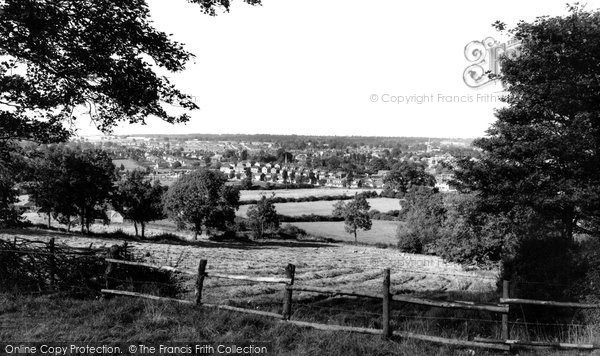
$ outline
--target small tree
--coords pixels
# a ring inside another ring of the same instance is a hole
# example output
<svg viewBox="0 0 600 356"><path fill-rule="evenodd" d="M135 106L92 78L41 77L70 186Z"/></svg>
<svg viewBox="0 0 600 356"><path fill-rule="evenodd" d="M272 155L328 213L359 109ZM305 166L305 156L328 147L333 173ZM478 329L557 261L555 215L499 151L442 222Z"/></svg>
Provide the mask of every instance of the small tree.
<svg viewBox="0 0 600 356"><path fill-rule="evenodd" d="M250 177L244 177L246 178L242 179L240 186L240 189L244 190L248 190L252 189L252 178Z"/></svg>
<svg viewBox="0 0 600 356"><path fill-rule="evenodd" d="M238 189L231 186L226 186L227 176L217 171L201 169L182 176L168 191L164 199L164 208L167 215L176 222L179 228L188 228L195 232L195 240L202 231L203 227L207 228L224 229L227 222L233 222L239 203L240 194Z"/></svg>
<svg viewBox="0 0 600 356"><path fill-rule="evenodd" d="M116 191L112 198L112 203L115 209L126 219L133 220L137 238L138 234L138 223L141 228L141 234L142 240L145 236L145 227L147 222L162 219L164 216L162 204L162 195L165 190L157 180L153 183L139 170L134 170L133 172L129 172L124 180L118 182Z"/></svg>
<svg viewBox="0 0 600 356"><path fill-rule="evenodd" d="M279 219L273 201L274 194L271 198L267 198L263 195L260 200L248 210L247 215L249 219L249 224L251 229L254 233L255 237L262 238L265 232L265 231L278 228L280 224Z"/></svg>
<svg viewBox="0 0 600 356"><path fill-rule="evenodd" d="M369 213L370 206L363 194L361 195L356 194L354 199L346 203L342 200L334 204L334 208L332 215L336 217L340 217L344 219L346 232L353 234L355 242L357 242L357 230L360 229L366 231L371 229L372 223Z"/></svg>

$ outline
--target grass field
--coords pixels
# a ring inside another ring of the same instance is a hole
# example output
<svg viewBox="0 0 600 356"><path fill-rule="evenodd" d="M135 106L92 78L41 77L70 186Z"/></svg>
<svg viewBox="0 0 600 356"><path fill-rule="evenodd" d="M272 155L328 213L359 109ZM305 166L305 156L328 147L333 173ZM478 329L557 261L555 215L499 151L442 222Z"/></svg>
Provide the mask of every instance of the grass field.
<svg viewBox="0 0 600 356"><path fill-rule="evenodd" d="M284 276L284 270L288 263L296 264L297 284L324 287L348 288L358 291L368 292L380 288L382 269L392 267L392 291L397 292L436 293L443 291L454 291L483 292L495 290L495 272L467 272L459 265L445 262L438 257L406 254L394 249L384 249L373 247L306 241L286 240L255 242L215 242L201 239L196 245L174 244L161 244L137 241L128 242L143 259L151 263L176 266L188 271L196 271L199 259L208 259L208 272L257 276ZM281 301L282 290L280 285L239 283L214 279L207 279L206 302L261 302ZM79 235L36 229L20 230L0 230L0 238L11 240L14 236L47 241L54 236L57 242L79 247L98 246L109 246L123 241L97 237L83 237ZM193 277L181 280L189 288L190 298L193 291ZM298 293L297 298L311 298L311 293ZM365 235L360 235L359 240L366 240Z"/></svg>
<svg viewBox="0 0 600 356"><path fill-rule="evenodd" d="M278 214L292 216L298 216L307 214L324 215L331 215L333 209L333 205L338 201L315 201L311 202L302 202L280 203L276 203L275 206ZM390 210L400 210L399 200L391 198L375 198L373 199L367 199L372 209L376 209L382 212L386 212ZM247 210L253 205L242 205L237 212L236 215L243 217L246 217Z"/></svg>
<svg viewBox="0 0 600 356"><path fill-rule="evenodd" d="M396 233L397 225L404 222L373 220L371 230L365 231L359 230L357 234L358 242L371 244L397 245ZM316 237L321 237L338 241L354 242L354 236L346 232L344 226L344 222L299 222L289 223L304 230L309 234Z"/></svg>
<svg viewBox="0 0 600 356"><path fill-rule="evenodd" d="M382 189L355 189L333 188L314 188L312 189L292 189L286 190L282 189L272 190L245 190L241 191L241 201L252 200L256 200L264 196L270 197L274 193L276 197L289 198L299 198L311 196L321 197L322 196L326 196L345 195L354 196L354 194L366 191L376 191L380 193Z"/></svg>

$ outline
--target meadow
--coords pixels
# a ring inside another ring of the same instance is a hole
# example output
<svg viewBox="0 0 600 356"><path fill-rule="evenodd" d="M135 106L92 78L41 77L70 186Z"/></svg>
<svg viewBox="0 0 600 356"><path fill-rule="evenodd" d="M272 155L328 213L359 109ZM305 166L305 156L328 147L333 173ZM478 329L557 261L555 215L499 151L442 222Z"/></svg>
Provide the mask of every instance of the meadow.
<svg viewBox="0 0 600 356"><path fill-rule="evenodd" d="M373 220L371 229L366 231L359 230L357 234L357 239L359 243L369 244L390 245L394 246L397 244L396 231L398 225L404 223L397 221L391 221ZM309 235L337 241L354 242L354 235L346 232L344 222L295 222L290 224L302 229L306 231Z"/></svg>
<svg viewBox="0 0 600 356"><path fill-rule="evenodd" d="M327 216L332 214L333 206L338 201L314 201L310 202L300 202L280 203L276 203L275 206L278 214L290 216L298 216L308 214L322 215ZM375 209L384 212L391 210L400 210L399 200L392 198L375 198L371 199L367 199L370 205L371 209ZM247 217L246 213L252 205L242 205L237 212L236 215L242 217Z"/></svg>
<svg viewBox="0 0 600 356"><path fill-rule="evenodd" d="M467 292L471 293L490 292L495 290L495 271L466 271L460 265L443 261L440 257L401 253L395 249L384 249L370 246L327 243L308 240L270 240L258 242L220 242L205 240L186 243L159 243L129 240L128 244L133 247L136 254L149 263L172 266L195 273L200 259L208 259L207 272L259 276L285 276L285 267L290 263L296 265L296 284L307 286L341 288L367 293L380 288L383 268L392 268L392 292L437 293L444 291ZM282 290L280 285L225 281L217 279L209 279L205 282L206 289L203 297L207 302L258 303L270 303L281 300ZM99 236L90 237L55 231L26 229L22 230L0 230L0 239L11 240L15 237L47 241L54 237L57 243L63 243L74 247L107 246L124 242ZM192 299L194 278L182 277L181 281ZM309 293L299 293L294 296L300 300L314 297Z"/></svg>

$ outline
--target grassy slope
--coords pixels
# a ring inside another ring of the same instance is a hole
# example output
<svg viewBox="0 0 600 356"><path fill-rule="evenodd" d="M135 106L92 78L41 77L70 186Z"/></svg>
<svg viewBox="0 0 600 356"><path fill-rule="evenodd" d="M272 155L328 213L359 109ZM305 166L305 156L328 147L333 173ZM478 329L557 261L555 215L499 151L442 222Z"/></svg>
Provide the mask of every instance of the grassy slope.
<svg viewBox="0 0 600 356"><path fill-rule="evenodd" d="M246 340L272 342L272 354L277 355L492 355L495 353L480 350L459 349L409 340L383 341L377 336L327 332L295 327L269 319L224 311L126 298L117 298L106 300L81 301L63 298L10 296L0 295L0 340L17 342L21 341L36 342L59 341L117 342L153 343L209 341L216 342L239 342Z"/></svg>

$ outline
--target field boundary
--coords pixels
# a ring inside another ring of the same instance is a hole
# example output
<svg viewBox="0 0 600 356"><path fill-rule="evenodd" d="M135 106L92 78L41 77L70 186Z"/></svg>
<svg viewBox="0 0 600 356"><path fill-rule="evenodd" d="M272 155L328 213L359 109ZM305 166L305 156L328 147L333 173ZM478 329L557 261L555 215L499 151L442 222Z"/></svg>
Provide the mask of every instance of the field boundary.
<svg viewBox="0 0 600 356"><path fill-rule="evenodd" d="M325 331L357 333L379 335L384 339L395 337L418 340L460 347L475 347L506 351L510 351L521 348L550 348L570 350L590 350L599 349L600 345L588 344L577 344L554 342L525 341L510 339L509 326L510 305L532 304L553 307L586 308L600 308L600 304L567 303L560 302L509 298L509 281L503 281L503 295L497 304L487 304L459 301L427 299L391 293L390 269L384 269L380 294L366 294L350 290L294 285L296 266L289 263L285 270L285 277L259 277L210 273L206 272L207 260L200 259L197 274L172 267L117 260L117 258L107 258L106 287L100 291L105 295L119 295L208 307L261 316L277 319L282 322L302 327L307 327ZM501 339L483 338L479 337L472 340L458 339L393 330L390 322L392 313L392 301L448 309L483 310L501 315L502 333ZM382 304L381 314L382 327L379 329L316 323L292 319L293 303L293 291L299 291L333 296L342 295L381 300ZM196 276L195 291L195 301L161 297L148 294L116 290L112 288L110 280L116 265L131 265L141 267L159 269ZM221 304L202 303L202 292L205 278L227 279L260 283L283 284L282 313L277 313L237 307Z"/></svg>

